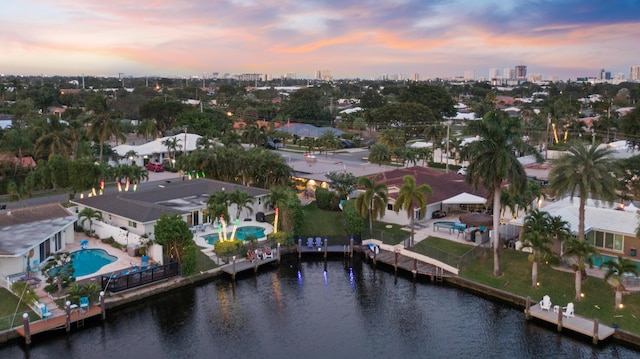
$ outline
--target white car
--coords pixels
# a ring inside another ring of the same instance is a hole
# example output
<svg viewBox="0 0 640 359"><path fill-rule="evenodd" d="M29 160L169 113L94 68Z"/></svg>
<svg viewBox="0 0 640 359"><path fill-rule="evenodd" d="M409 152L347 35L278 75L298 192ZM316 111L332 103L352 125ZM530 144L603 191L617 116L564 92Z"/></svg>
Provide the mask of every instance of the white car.
<svg viewBox="0 0 640 359"><path fill-rule="evenodd" d="M461 175L466 176L467 172L467 167L461 167L457 172L457 174Z"/></svg>

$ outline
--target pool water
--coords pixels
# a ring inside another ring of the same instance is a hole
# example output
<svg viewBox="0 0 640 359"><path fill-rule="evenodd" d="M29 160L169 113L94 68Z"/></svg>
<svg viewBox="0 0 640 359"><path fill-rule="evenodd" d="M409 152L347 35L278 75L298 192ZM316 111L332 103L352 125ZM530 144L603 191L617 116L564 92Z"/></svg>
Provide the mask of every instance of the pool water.
<svg viewBox="0 0 640 359"><path fill-rule="evenodd" d="M235 235L236 239L245 240L247 236L251 235L258 239L265 237L264 228L256 226L246 226L244 227L237 227ZM208 244L212 245L219 240L218 233L214 233L212 234L204 235L203 237ZM230 238L232 233L233 232L228 232L226 237Z"/></svg>
<svg viewBox="0 0 640 359"><path fill-rule="evenodd" d="M605 255L600 255L600 257L592 256L593 263L594 267L601 267L606 269L605 263L610 260L613 261L617 261L617 258ZM639 273L640 271L640 262L634 261L638 268Z"/></svg>
<svg viewBox="0 0 640 359"><path fill-rule="evenodd" d="M68 263L64 266L72 265L74 270L73 276L77 278L78 277L85 276L96 272L101 268L106 265L116 261L117 257L111 255L102 249L85 249L70 253L73 257L70 263ZM49 271L49 275L55 275L59 268L54 268Z"/></svg>

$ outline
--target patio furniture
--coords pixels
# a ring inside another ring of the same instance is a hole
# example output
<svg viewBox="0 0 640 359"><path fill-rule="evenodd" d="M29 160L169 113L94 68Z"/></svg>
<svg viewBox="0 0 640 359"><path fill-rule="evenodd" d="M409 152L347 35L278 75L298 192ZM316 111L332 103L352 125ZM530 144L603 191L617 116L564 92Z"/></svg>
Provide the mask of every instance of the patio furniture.
<svg viewBox="0 0 640 359"><path fill-rule="evenodd" d="M88 310L89 306L89 301L88 297L80 297L80 300L79 305L82 312L85 308L86 309Z"/></svg>
<svg viewBox="0 0 640 359"><path fill-rule="evenodd" d="M543 299L540 303L540 305L541 309L549 311L552 305L551 300L549 295L545 295L544 297L543 295Z"/></svg>
<svg viewBox="0 0 640 359"><path fill-rule="evenodd" d="M81 249L87 249L87 247L89 243L89 241L85 239L80 242Z"/></svg>
<svg viewBox="0 0 640 359"><path fill-rule="evenodd" d="M264 259L271 258L272 260L273 256L273 253L271 249L272 248L266 247L265 248L263 252L263 257Z"/></svg>
<svg viewBox="0 0 640 359"><path fill-rule="evenodd" d="M568 317L566 318L574 317L574 305L571 301L570 303L568 303L566 307L563 307L563 316Z"/></svg>
<svg viewBox="0 0 640 359"><path fill-rule="evenodd" d="M42 317L46 320L48 320L49 317L53 315L54 314L50 311L48 309L46 305L42 305L41 308L41 313Z"/></svg>
<svg viewBox="0 0 640 359"><path fill-rule="evenodd" d="M307 247L313 247L313 239L314 238L311 237L307 238Z"/></svg>
<svg viewBox="0 0 640 359"><path fill-rule="evenodd" d="M322 247L323 243L323 242L321 237L316 237L315 240L315 245L318 247Z"/></svg>

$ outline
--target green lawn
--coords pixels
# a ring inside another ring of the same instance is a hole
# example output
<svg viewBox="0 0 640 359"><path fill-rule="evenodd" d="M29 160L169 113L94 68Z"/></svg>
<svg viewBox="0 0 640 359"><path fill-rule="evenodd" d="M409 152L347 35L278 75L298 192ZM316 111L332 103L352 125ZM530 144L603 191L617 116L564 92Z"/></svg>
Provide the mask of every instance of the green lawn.
<svg viewBox="0 0 640 359"><path fill-rule="evenodd" d="M301 237L304 245L306 242L306 238L311 237L315 238L327 236L330 245L345 245L349 243L349 235L344 228L342 220L342 211L329 211L319 209L315 202L303 207L304 217L304 223L295 235Z"/></svg>
<svg viewBox="0 0 640 359"><path fill-rule="evenodd" d="M4 288L0 288L0 331L9 329L13 315L20 299ZM34 321L41 318L35 313L24 303L20 303L17 312L18 314L15 319L13 325L14 327L22 324L22 313L29 312L30 321Z"/></svg>
<svg viewBox="0 0 640 359"><path fill-rule="evenodd" d="M196 268L194 274L207 271L215 268L219 266L199 249L196 252Z"/></svg>
<svg viewBox="0 0 640 359"><path fill-rule="evenodd" d="M501 252L501 263L503 275L499 277L493 277L493 254L490 250L487 256L476 260L462 270L461 277L525 297L530 296L534 302L540 301L544 295L549 295L554 305L564 306L569 302L574 302L576 315L591 318L597 318L604 324L610 325L617 323L620 328L640 335L640 293L635 293L623 296L624 309L614 310L615 298L615 291L600 278L590 277L582 283L583 301L574 301L575 290L574 283L574 274L554 269L548 265L538 265L538 287L534 289L531 284L531 264L528 260L528 253L506 250Z"/></svg>

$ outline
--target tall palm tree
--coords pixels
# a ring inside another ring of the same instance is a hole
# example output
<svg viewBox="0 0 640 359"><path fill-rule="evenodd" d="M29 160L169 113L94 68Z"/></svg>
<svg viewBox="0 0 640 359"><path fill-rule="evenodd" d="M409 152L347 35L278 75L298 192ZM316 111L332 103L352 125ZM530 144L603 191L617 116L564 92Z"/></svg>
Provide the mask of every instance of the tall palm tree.
<svg viewBox="0 0 640 359"><path fill-rule="evenodd" d="M446 137L447 131L447 127L441 124L437 124L428 127L425 129L424 134L425 140L432 142L433 154L432 152L434 162L436 161L435 154L435 149L442 146L442 140Z"/></svg>
<svg viewBox="0 0 640 359"><path fill-rule="evenodd" d="M92 225L95 219L96 220L103 220L102 213L103 212L87 207L86 206L83 210L78 213L78 219L82 218L83 219L79 222L84 226L85 221L89 220L89 232L92 232Z"/></svg>
<svg viewBox="0 0 640 359"><path fill-rule="evenodd" d="M35 149L36 153L44 157L47 157L52 154L60 154L66 157L72 152L72 142L66 130L67 126L61 122L58 118L54 116L45 123L43 125L44 133L35 141Z"/></svg>
<svg viewBox="0 0 640 359"><path fill-rule="evenodd" d="M235 218L237 221L240 217L241 213L243 209L247 209L250 215L253 213L253 205L255 202L255 198L249 195L248 191L241 191L237 189L230 193L229 196L230 203L235 204L237 209L236 211Z"/></svg>
<svg viewBox="0 0 640 359"><path fill-rule="evenodd" d="M211 219L216 220L223 216L224 221L229 221L228 203L230 202L229 193L223 190L212 193L207 200L207 210Z"/></svg>
<svg viewBox="0 0 640 359"><path fill-rule="evenodd" d="M484 185L493 195L493 222L494 276L501 276L499 231L500 217L500 190L505 181L509 183L509 188L512 193L521 193L525 187L527 179L523 166L518 160L516 152L533 153L540 162L542 158L535 148L523 141L521 122L516 118L512 118L503 112L491 112L486 114L482 121L474 122L473 129L480 136L480 140L470 143L468 153L470 157L470 162L465 179L477 189L480 185Z"/></svg>
<svg viewBox="0 0 640 359"><path fill-rule="evenodd" d="M102 113L97 115L91 120L89 130L88 132L91 137L95 139L99 142L99 161L103 162L104 144L110 137L119 133L118 125L116 120L109 118L108 113Z"/></svg>
<svg viewBox="0 0 640 359"><path fill-rule="evenodd" d="M162 143L167 149L170 153L170 155L172 166L175 166L175 155L176 151L182 149L183 145L179 144L182 140L178 138L176 137L178 136L174 136L168 138L163 141L162 142Z"/></svg>
<svg viewBox="0 0 640 359"><path fill-rule="evenodd" d="M369 154L368 158L369 162L381 165L390 163L391 159L391 150L389 146L381 143L374 143L370 148Z"/></svg>
<svg viewBox="0 0 640 359"><path fill-rule="evenodd" d="M551 258L553 254L551 248L552 238L549 232L550 215L546 212L537 210L533 210L525 217L522 241L523 248L531 248L532 254L528 257L532 265L532 273L531 277L533 289L537 288L538 276L538 263L544 262Z"/></svg>
<svg viewBox="0 0 640 359"><path fill-rule="evenodd" d="M623 258L622 256L618 256L616 260L609 259L602 264L608 268L604 278L605 282L609 283L615 288L615 309L620 309L622 302L622 293L624 290L624 274L628 273L632 273L636 276L640 276L638 267L635 261Z"/></svg>
<svg viewBox="0 0 640 359"><path fill-rule="evenodd" d="M377 183L378 175L374 175L372 178L366 177L360 177L357 182L358 185L364 187L364 192L360 193L355 200L355 207L362 218L369 217L370 234L373 235L373 218L377 219L384 216L388 201L388 188L386 183Z"/></svg>
<svg viewBox="0 0 640 359"><path fill-rule="evenodd" d="M145 140L146 142L150 136L152 138L155 137L158 133L158 131L157 126L155 121L150 119L145 119L139 123L136 129L136 133L138 137L143 136Z"/></svg>
<svg viewBox="0 0 640 359"><path fill-rule="evenodd" d="M432 194L432 188L426 184L417 185L415 177L406 174L403 178L403 182L394 205L394 210L396 213L402 210L406 210L410 221L411 234L410 247L414 247L414 239L415 231L414 227L415 217L414 213L416 205L420 210L420 218L424 217L426 212L427 200L427 194Z"/></svg>
<svg viewBox="0 0 640 359"><path fill-rule="evenodd" d="M575 273L575 295L574 300L578 301L582 300L581 293L582 276L586 269L587 264L591 269L594 263L593 256L599 256L599 253L595 247L588 242L574 237L571 237L563 242L564 256L567 257L573 257L574 261L572 267Z"/></svg>
<svg viewBox="0 0 640 359"><path fill-rule="evenodd" d="M612 150L608 148L599 148L597 144L591 145L585 143L577 142L571 145L566 154L553 161L553 167L549 176L549 188L552 194L556 196L569 195L572 200L575 195L579 196L579 217L578 240L585 240L585 205L589 196L599 200L613 201L617 196L617 184L616 179L612 173L616 172L617 168L612 158Z"/></svg>

